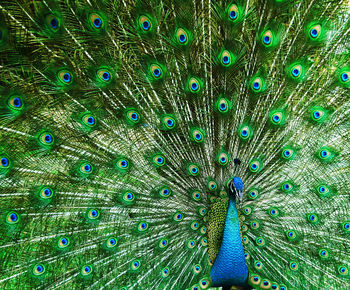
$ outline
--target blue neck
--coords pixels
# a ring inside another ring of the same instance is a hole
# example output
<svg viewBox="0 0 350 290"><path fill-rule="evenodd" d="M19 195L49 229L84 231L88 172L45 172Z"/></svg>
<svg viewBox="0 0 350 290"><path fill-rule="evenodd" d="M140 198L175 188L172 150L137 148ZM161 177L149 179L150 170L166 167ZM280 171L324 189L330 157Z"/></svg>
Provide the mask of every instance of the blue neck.
<svg viewBox="0 0 350 290"><path fill-rule="evenodd" d="M229 205L225 223L225 227L221 247L211 270L211 277L214 287L223 286L248 286L247 281L248 273L241 239L239 221L236 207L236 203L234 199L230 197Z"/></svg>

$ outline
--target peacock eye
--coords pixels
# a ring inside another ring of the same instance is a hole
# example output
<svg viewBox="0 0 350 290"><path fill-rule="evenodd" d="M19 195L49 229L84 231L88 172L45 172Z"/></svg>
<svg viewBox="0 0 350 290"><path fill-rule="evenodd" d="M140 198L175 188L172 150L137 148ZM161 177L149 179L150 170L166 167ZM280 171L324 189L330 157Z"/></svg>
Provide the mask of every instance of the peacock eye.
<svg viewBox="0 0 350 290"><path fill-rule="evenodd" d="M104 26L104 22L102 16L100 14L96 13L91 13L89 17L90 22L92 27L95 29L100 29Z"/></svg>
<svg viewBox="0 0 350 290"><path fill-rule="evenodd" d="M239 16L239 10L237 6L238 5L233 4L227 8L228 18L231 22L236 22L239 18L240 14Z"/></svg>
<svg viewBox="0 0 350 290"><path fill-rule="evenodd" d="M144 15L143 15L139 17L139 22L138 20L140 28L145 32L147 32L151 30L152 28L152 23L149 17L148 17Z"/></svg>
<svg viewBox="0 0 350 290"><path fill-rule="evenodd" d="M59 82L64 85L68 85L72 83L73 79L71 72L67 70L62 70L60 71L59 71L57 75L58 77Z"/></svg>
<svg viewBox="0 0 350 290"><path fill-rule="evenodd" d="M14 95L16 96L11 96L8 101L8 106L13 109L18 111L22 109L23 105L22 100L20 96Z"/></svg>

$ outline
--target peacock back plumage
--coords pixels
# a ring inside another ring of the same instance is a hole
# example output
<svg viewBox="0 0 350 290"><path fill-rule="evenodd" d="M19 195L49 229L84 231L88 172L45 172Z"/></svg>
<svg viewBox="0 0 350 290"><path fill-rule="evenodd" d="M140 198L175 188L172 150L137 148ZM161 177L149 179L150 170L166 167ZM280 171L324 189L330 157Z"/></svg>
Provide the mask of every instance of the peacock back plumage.
<svg viewBox="0 0 350 290"><path fill-rule="evenodd" d="M0 5L0 256L0 287L6 289L48 288L135 289L203 289L232 286L261 289L350 289L350 215L349 114L350 64L349 59L350 1L280 0L191 1L187 0L136 1L122 0L1 0Z"/></svg>

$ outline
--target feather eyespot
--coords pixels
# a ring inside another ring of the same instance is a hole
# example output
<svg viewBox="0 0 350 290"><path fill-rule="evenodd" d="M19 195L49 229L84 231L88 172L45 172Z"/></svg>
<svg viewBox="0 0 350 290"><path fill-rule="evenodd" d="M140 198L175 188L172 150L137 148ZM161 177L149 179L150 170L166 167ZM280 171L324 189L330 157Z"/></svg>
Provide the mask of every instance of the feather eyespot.
<svg viewBox="0 0 350 290"><path fill-rule="evenodd" d="M183 220L184 216L181 212L176 212L173 217L173 219L175 222L179 222Z"/></svg>
<svg viewBox="0 0 350 290"><path fill-rule="evenodd" d="M178 43L178 44L183 45L187 45L189 41L189 36L188 34L184 29L180 28L176 31L176 39Z"/></svg>
<svg viewBox="0 0 350 290"><path fill-rule="evenodd" d="M44 131L39 136L39 140L40 144L47 148L50 147L52 147L54 143L54 137L51 133Z"/></svg>
<svg viewBox="0 0 350 290"><path fill-rule="evenodd" d="M238 8L237 5L233 4L230 6L229 6L227 10L228 18L230 21L235 22L238 20L240 15L238 14L240 13Z"/></svg>
<svg viewBox="0 0 350 290"><path fill-rule="evenodd" d="M165 165L166 165L166 161L165 156L164 156L161 154L157 154L153 156L152 160L153 164L157 167L161 167Z"/></svg>
<svg viewBox="0 0 350 290"><path fill-rule="evenodd" d="M0 158L0 169L3 168L4 168L4 169L9 167L10 166L10 162L8 158L3 156L3 157Z"/></svg>
<svg viewBox="0 0 350 290"><path fill-rule="evenodd" d="M271 30L267 30L265 31L261 34L261 36L262 44L266 47L271 47L273 45L274 41L274 35L272 31Z"/></svg>
<svg viewBox="0 0 350 290"><path fill-rule="evenodd" d="M70 244L70 239L67 237L61 237L60 239L59 237L58 243L58 247L61 249L67 248Z"/></svg>
<svg viewBox="0 0 350 290"><path fill-rule="evenodd" d="M11 96L8 101L8 106L13 109L16 110L21 110L23 108L23 104L22 100L20 96L14 95L15 96Z"/></svg>
<svg viewBox="0 0 350 290"><path fill-rule="evenodd" d="M45 187L47 186L43 187L40 191L40 197L44 199L48 199L52 198L54 193L52 189L49 187Z"/></svg>
<svg viewBox="0 0 350 290"><path fill-rule="evenodd" d="M144 15L143 15L139 17L139 22L138 20L140 28L145 32L147 32L151 30L152 28L152 23L149 17L148 17Z"/></svg>
<svg viewBox="0 0 350 290"><path fill-rule="evenodd" d="M35 276L39 276L45 273L45 269L46 270L44 265L42 264L38 264L34 266L33 269L33 273Z"/></svg>
<svg viewBox="0 0 350 290"><path fill-rule="evenodd" d="M82 163L80 167L80 169L81 173L85 174L89 174L88 175L92 173L93 171L93 166L89 163Z"/></svg>
<svg viewBox="0 0 350 290"><path fill-rule="evenodd" d="M171 130L175 128L177 124L175 117L172 115L163 115L161 118L161 120L162 126L164 130Z"/></svg>
<svg viewBox="0 0 350 290"><path fill-rule="evenodd" d="M89 16L90 25L94 30L98 30L104 27L104 21L103 16L97 13L91 13Z"/></svg>
<svg viewBox="0 0 350 290"><path fill-rule="evenodd" d="M66 70L62 70L60 71L59 71L57 75L58 77L59 82L64 85L70 85L73 81L73 77L70 71Z"/></svg>
<svg viewBox="0 0 350 290"><path fill-rule="evenodd" d="M135 259L136 260L132 260L130 263L130 268L132 271L136 271L140 268L141 264L141 262L139 260Z"/></svg>
<svg viewBox="0 0 350 290"><path fill-rule="evenodd" d="M97 75L99 80L105 83L109 83L112 79L112 75L110 71L104 68L97 70Z"/></svg>
<svg viewBox="0 0 350 290"><path fill-rule="evenodd" d="M99 218L100 216L100 211L97 209L90 209L88 212L88 218L92 220L95 220Z"/></svg>
<svg viewBox="0 0 350 290"><path fill-rule="evenodd" d="M81 269L81 274L84 276L90 275L92 273L93 269L91 265L84 265Z"/></svg>
<svg viewBox="0 0 350 290"><path fill-rule="evenodd" d="M164 267L166 268L162 269L161 274L162 278L167 278L169 275L169 268L168 267Z"/></svg>
<svg viewBox="0 0 350 290"><path fill-rule="evenodd" d="M312 39L315 39L319 38L319 37L321 33L321 27L320 25L316 25L312 27L309 30L309 34Z"/></svg>
<svg viewBox="0 0 350 290"><path fill-rule="evenodd" d="M56 32L60 29L61 23L60 17L57 16L53 14L50 14L46 16L45 21L46 19L46 24L52 32Z"/></svg>
<svg viewBox="0 0 350 290"><path fill-rule="evenodd" d="M188 240L187 244L187 248L192 249L196 246L196 241L191 239L192 240Z"/></svg>
<svg viewBox="0 0 350 290"><path fill-rule="evenodd" d="M189 164L187 168L187 171L189 175L193 176L197 176L199 173L199 167L195 164Z"/></svg>
<svg viewBox="0 0 350 290"><path fill-rule="evenodd" d="M6 217L6 222L11 225L13 225L19 222L19 215L14 211L12 211L8 213Z"/></svg>

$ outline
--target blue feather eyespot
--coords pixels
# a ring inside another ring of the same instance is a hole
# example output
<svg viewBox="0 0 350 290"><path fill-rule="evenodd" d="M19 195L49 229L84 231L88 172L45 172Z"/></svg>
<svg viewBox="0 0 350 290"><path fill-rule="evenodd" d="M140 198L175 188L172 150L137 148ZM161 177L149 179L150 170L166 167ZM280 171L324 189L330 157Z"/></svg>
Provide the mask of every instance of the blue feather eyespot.
<svg viewBox="0 0 350 290"><path fill-rule="evenodd" d="M255 260L254 265L257 270L261 270L263 265L262 266L262 262L260 261L256 261Z"/></svg>
<svg viewBox="0 0 350 290"><path fill-rule="evenodd" d="M176 120L174 116L172 115L163 115L161 119L161 121L163 129L167 130L171 130L175 128L176 126Z"/></svg>
<svg viewBox="0 0 350 290"><path fill-rule="evenodd" d="M293 191L294 189L294 185L290 182L284 182L282 185L282 191L286 193L289 193Z"/></svg>
<svg viewBox="0 0 350 290"><path fill-rule="evenodd" d="M245 124L242 124L238 129L238 133L239 137L243 140L247 140L253 136L253 131L251 127Z"/></svg>
<svg viewBox="0 0 350 290"><path fill-rule="evenodd" d="M207 211L205 207L204 206L200 206L202 207L197 208L198 212L201 216L205 216L207 213Z"/></svg>
<svg viewBox="0 0 350 290"><path fill-rule="evenodd" d="M320 34L321 30L321 26L319 25L312 27L309 31L310 37L314 39L318 38Z"/></svg>
<svg viewBox="0 0 350 290"><path fill-rule="evenodd" d="M135 195L134 193L127 190L128 191L123 192L122 197L122 202L127 205L132 205L134 203L135 199Z"/></svg>
<svg viewBox="0 0 350 290"><path fill-rule="evenodd" d="M255 188L251 188L250 190L249 188L249 196L248 194L249 199L253 200L257 198L259 195L259 190Z"/></svg>
<svg viewBox="0 0 350 290"><path fill-rule="evenodd" d="M58 240L58 247L59 249L63 249L67 248L70 244L70 239L67 237L60 237Z"/></svg>
<svg viewBox="0 0 350 290"><path fill-rule="evenodd" d="M198 176L200 172L199 173L199 169L198 165L194 164L189 164L187 167L187 173L192 176Z"/></svg>
<svg viewBox="0 0 350 290"><path fill-rule="evenodd" d="M87 215L88 219L93 220L97 220L100 216L100 211L97 209L90 209L89 211L88 209Z"/></svg>
<svg viewBox="0 0 350 290"><path fill-rule="evenodd" d="M199 223L197 221L193 221L192 223L191 221L190 228L195 231L198 230L199 226Z"/></svg>
<svg viewBox="0 0 350 290"><path fill-rule="evenodd" d="M88 18L89 18L89 26L91 30L96 31L101 31L105 26L105 20L102 14L94 12L95 13L91 13Z"/></svg>
<svg viewBox="0 0 350 290"><path fill-rule="evenodd" d="M0 157L0 169L5 169L10 167L10 162L8 158L4 156Z"/></svg>
<svg viewBox="0 0 350 290"><path fill-rule="evenodd" d="M53 14L50 14L46 16L45 20L48 27L52 32L56 32L60 29L61 23L60 17Z"/></svg>
<svg viewBox="0 0 350 290"><path fill-rule="evenodd" d="M196 245L196 241L192 239L191 239L187 241L186 244L186 245L188 249L193 249Z"/></svg>
<svg viewBox="0 0 350 290"><path fill-rule="evenodd" d="M44 274L46 269L45 270L45 266L42 264L36 264L33 268L32 273L36 276L40 276Z"/></svg>
<svg viewBox="0 0 350 290"><path fill-rule="evenodd" d="M294 230L288 230L290 231L286 231L286 235L288 240L292 242L295 241L299 240L298 239L298 235L296 231Z"/></svg>
<svg viewBox="0 0 350 290"><path fill-rule="evenodd" d="M6 223L10 224L8 225L13 225L18 223L19 221L19 215L14 211L12 211L8 213L6 217Z"/></svg>
<svg viewBox="0 0 350 290"><path fill-rule="evenodd" d="M49 199L53 197L54 193L54 191L49 187L47 186L45 186L40 189L39 194L40 198L45 199Z"/></svg>
<svg viewBox="0 0 350 290"><path fill-rule="evenodd" d="M341 226L344 233L350 233L350 221L346 221L342 223Z"/></svg>
<svg viewBox="0 0 350 290"><path fill-rule="evenodd" d="M252 285L259 285L261 281L261 279L259 275L255 274L251 274L249 280Z"/></svg>
<svg viewBox="0 0 350 290"><path fill-rule="evenodd" d="M250 206L247 206L243 207L243 213L248 216L249 215L252 213L252 208Z"/></svg>
<svg viewBox="0 0 350 290"><path fill-rule="evenodd" d="M177 29L177 30L175 35L177 43L183 46L188 44L189 42L189 34L185 29L181 28Z"/></svg>
<svg viewBox="0 0 350 290"><path fill-rule="evenodd" d="M202 129L196 128L191 128L190 132L190 136L191 140L198 144L203 143L205 139L205 133Z"/></svg>
<svg viewBox="0 0 350 290"><path fill-rule="evenodd" d="M265 80L259 75L257 75L252 77L249 83L249 86L253 93L261 93L266 90L266 85Z"/></svg>
<svg viewBox="0 0 350 290"><path fill-rule="evenodd" d="M327 147L324 146L323 148L322 146L318 152L317 156L321 161L325 162L329 162L333 160L336 155L336 154L331 148Z"/></svg>
<svg viewBox="0 0 350 290"><path fill-rule="evenodd" d="M230 21L235 23L236 22L240 19L240 11L238 6L234 4L228 6L226 10L227 12L229 22Z"/></svg>
<svg viewBox="0 0 350 290"><path fill-rule="evenodd" d="M312 214L308 214L307 217L308 222L312 224L317 224L319 221L318 215L314 213L310 213Z"/></svg>
<svg viewBox="0 0 350 290"><path fill-rule="evenodd" d="M191 192L191 196L194 201L198 201L201 200L202 196L201 192L197 190L195 190Z"/></svg>
<svg viewBox="0 0 350 290"><path fill-rule="evenodd" d="M97 70L96 75L97 77L97 81L100 83L106 84L111 82L112 80L112 74L110 70L105 67L101 67L101 68Z"/></svg>
<svg viewBox="0 0 350 290"><path fill-rule="evenodd" d="M19 111L23 109L23 103L21 97L22 96L15 95L11 96L8 100L8 104L9 108L14 110Z"/></svg>
<svg viewBox="0 0 350 290"><path fill-rule="evenodd" d="M256 173L262 170L262 161L261 161L258 159L254 159L250 161L249 165L249 169L252 173Z"/></svg>
<svg viewBox="0 0 350 290"><path fill-rule="evenodd" d="M176 212L173 216L173 220L176 222L181 222L184 218L184 217L183 213L182 213L178 211L179 212Z"/></svg>
<svg viewBox="0 0 350 290"><path fill-rule="evenodd" d="M146 221L142 221L138 223L137 229L139 233L143 233L147 231L149 229L149 225Z"/></svg>
<svg viewBox="0 0 350 290"><path fill-rule="evenodd" d="M139 26L143 32L149 32L152 28L152 22L150 18L144 15L141 15L138 20Z"/></svg>
<svg viewBox="0 0 350 290"><path fill-rule="evenodd" d="M161 238L158 243L158 248L163 250L164 249L168 247L169 243L168 239L166 238Z"/></svg>
<svg viewBox="0 0 350 290"><path fill-rule="evenodd" d="M347 276L349 272L348 269L348 267L344 265L340 265L339 267L338 265L338 273L342 276Z"/></svg>
<svg viewBox="0 0 350 290"><path fill-rule="evenodd" d="M136 109L131 108L126 110L125 115L127 123L131 125L132 126L139 124L141 120L141 117L139 113Z"/></svg>
<svg viewBox="0 0 350 290"><path fill-rule="evenodd" d="M105 245L108 250L110 250L115 249L118 243L118 239L116 237L112 236L110 238L109 236L105 242Z"/></svg>
<svg viewBox="0 0 350 290"><path fill-rule="evenodd" d="M86 276L91 275L91 274L93 271L93 269L91 265L84 265L83 267L82 265L81 271L82 272L80 272L82 276Z"/></svg>
<svg viewBox="0 0 350 290"><path fill-rule="evenodd" d="M254 220L250 222L250 227L252 230L256 230L260 228L260 223L258 221Z"/></svg>
<svg viewBox="0 0 350 290"><path fill-rule="evenodd" d="M166 160L164 155L160 154L155 154L152 159L153 164L157 167L162 167L166 165Z"/></svg>
<svg viewBox="0 0 350 290"><path fill-rule="evenodd" d="M230 160L230 158L227 152L226 152L222 150L220 150L217 157L217 161L221 166L225 166L229 164Z"/></svg>
<svg viewBox="0 0 350 290"><path fill-rule="evenodd" d="M231 67L236 61L237 57L231 52L227 50L223 49L222 49L219 55L219 60L222 66L224 66L226 68Z"/></svg>
<svg viewBox="0 0 350 290"><path fill-rule="evenodd" d="M204 237L203 238L202 236L201 241L202 246L206 247L208 243L207 239Z"/></svg>
<svg viewBox="0 0 350 290"><path fill-rule="evenodd" d="M262 44L266 47L271 47L274 41L274 35L272 31L271 30L268 30L264 31L261 35Z"/></svg>
<svg viewBox="0 0 350 290"><path fill-rule="evenodd" d="M81 119L82 123L88 127L91 127L89 128L95 127L96 123L96 119L95 118L92 114L88 113L87 113L83 115Z"/></svg>
<svg viewBox="0 0 350 290"><path fill-rule="evenodd" d="M162 186L158 192L159 196L162 198L167 198L172 194L172 190L167 186L163 186L163 188Z"/></svg>
<svg viewBox="0 0 350 290"><path fill-rule="evenodd" d="M322 249L320 249L318 253L322 261L323 260L328 260L330 258L330 254L328 250L324 248Z"/></svg>
<svg viewBox="0 0 350 290"><path fill-rule="evenodd" d="M345 72L341 74L341 80L344 82L348 82L349 80L349 74Z"/></svg>
<svg viewBox="0 0 350 290"><path fill-rule="evenodd" d="M296 66L291 69L291 73L293 77L298 78L300 76L302 69L303 68L299 65L297 66Z"/></svg>
<svg viewBox="0 0 350 290"><path fill-rule="evenodd" d="M149 69L152 77L155 81L156 80L162 79L163 75L163 70L161 66L157 64L151 64Z"/></svg>
<svg viewBox="0 0 350 290"><path fill-rule="evenodd" d="M161 277L163 278L167 278L169 276L169 272L170 272L168 267L166 267L162 269L161 272Z"/></svg>
<svg viewBox="0 0 350 290"><path fill-rule="evenodd" d="M201 91L202 85L202 81L195 77L190 77L187 83L187 85L188 91L192 93L199 93Z"/></svg>
<svg viewBox="0 0 350 290"><path fill-rule="evenodd" d="M295 62L288 67L287 72L290 79L296 82L300 82L304 80L306 75L306 67L299 61L300 62Z"/></svg>
<svg viewBox="0 0 350 290"><path fill-rule="evenodd" d="M202 270L202 269L201 265L197 264L193 266L193 273L195 274L199 274Z"/></svg>
<svg viewBox="0 0 350 290"><path fill-rule="evenodd" d="M136 259L135 259L131 261L130 264L130 270L135 271L136 271L140 268L141 264L140 260Z"/></svg>
<svg viewBox="0 0 350 290"><path fill-rule="evenodd" d="M202 279L201 279L199 283L201 287L201 289L207 289L210 285L210 283L208 279L204 278Z"/></svg>
<svg viewBox="0 0 350 290"><path fill-rule="evenodd" d="M52 134L47 132L44 132L40 134L39 139L39 140L42 145L49 146L53 145L54 141L54 138Z"/></svg>
<svg viewBox="0 0 350 290"><path fill-rule="evenodd" d="M289 263L289 268L293 271L297 271L299 268L299 264L297 262L293 261Z"/></svg>
<svg viewBox="0 0 350 290"><path fill-rule="evenodd" d="M279 212L278 208L274 207L272 207L268 209L268 213L271 217L276 218L279 216Z"/></svg>
<svg viewBox="0 0 350 290"><path fill-rule="evenodd" d="M73 81L73 77L72 73L67 70L60 70L57 74L57 78L61 84L66 85L70 85Z"/></svg>
<svg viewBox="0 0 350 290"><path fill-rule="evenodd" d="M276 112L272 114L270 118L270 119L272 123L272 124L277 125L281 124L283 121L284 117L282 112Z"/></svg>
<svg viewBox="0 0 350 290"><path fill-rule="evenodd" d="M90 175L93 171L93 166L89 163L87 163L83 162L80 166L79 168L81 173L85 175Z"/></svg>
<svg viewBox="0 0 350 290"><path fill-rule="evenodd" d="M217 187L217 184L215 180L210 180L212 179L208 180L207 186L209 190L209 191L213 192L216 191Z"/></svg>

